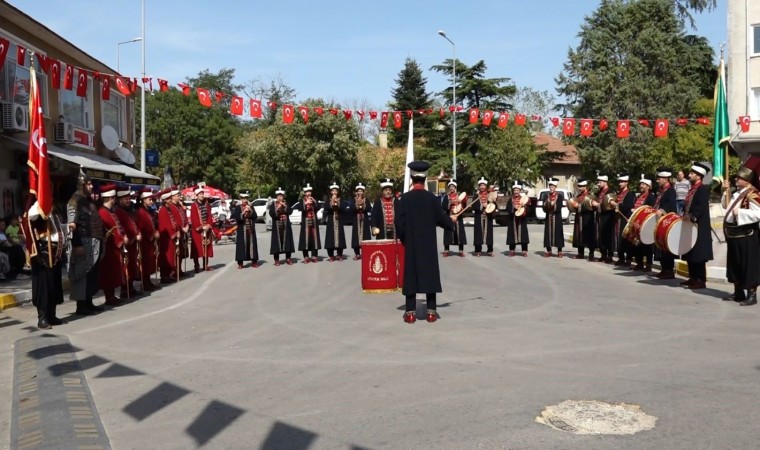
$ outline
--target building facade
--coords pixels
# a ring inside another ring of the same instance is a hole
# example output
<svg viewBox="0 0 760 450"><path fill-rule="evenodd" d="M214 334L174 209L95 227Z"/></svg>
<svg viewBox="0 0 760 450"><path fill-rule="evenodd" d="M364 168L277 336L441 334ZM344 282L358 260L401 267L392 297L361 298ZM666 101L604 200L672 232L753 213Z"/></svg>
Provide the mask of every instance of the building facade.
<svg viewBox="0 0 760 450"><path fill-rule="evenodd" d="M743 160L750 154L760 154L760 0L728 0L727 7L728 52L727 97L731 127L732 144ZM750 130L744 133L737 121L742 116L750 116Z"/></svg>
<svg viewBox="0 0 760 450"><path fill-rule="evenodd" d="M542 175L543 177L535 183L534 191L537 192L548 187L546 180L550 178L557 178L559 181L559 188L566 189L572 192L576 192L578 179L583 175L582 166L578 152L574 145L566 144L561 139L546 133L539 132L535 134L534 141L537 145L545 146L545 151L550 152L561 152L563 156L551 162Z"/></svg>
<svg viewBox="0 0 760 450"><path fill-rule="evenodd" d="M0 68L0 125L0 190L3 194L3 202L0 208L2 217L21 214L28 191L28 170L30 67L35 67L45 121L51 177L57 204L65 202L75 188L76 174L81 169L96 180L122 182L133 185L159 185L159 179L135 169L135 95L125 96L116 87L113 69L89 55L29 16L5 2L0 2L0 42L8 46L4 63ZM67 71L72 78L72 84L66 83Z"/></svg>

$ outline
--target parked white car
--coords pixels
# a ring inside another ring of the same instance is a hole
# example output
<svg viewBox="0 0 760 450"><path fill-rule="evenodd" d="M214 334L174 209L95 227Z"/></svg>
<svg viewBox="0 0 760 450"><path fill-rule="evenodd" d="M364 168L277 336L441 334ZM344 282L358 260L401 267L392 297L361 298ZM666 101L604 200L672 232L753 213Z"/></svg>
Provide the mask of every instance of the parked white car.
<svg viewBox="0 0 760 450"><path fill-rule="evenodd" d="M265 218L267 211L268 206L271 200L266 198L258 198L250 202L257 216L257 222L261 223L265 223Z"/></svg>
<svg viewBox="0 0 760 450"><path fill-rule="evenodd" d="M293 210L290 216L290 221L292 225L301 225L301 211L297 210ZM272 230L272 220L268 213L267 215L266 213L264 222L265 224L265 228L268 232ZM320 209L317 213L318 223L324 223L324 218L323 209ZM324 202L319 200L318 204L324 209Z"/></svg>
<svg viewBox="0 0 760 450"><path fill-rule="evenodd" d="M543 202L549 192L549 189L541 189L537 195L537 201L535 210L535 214L536 218L539 222L543 222L546 218L546 214L543 209ZM569 223L570 213L567 207L567 199L571 197L570 191L565 189L559 189L558 187L557 191L563 193L564 197L561 213L562 218L565 223Z"/></svg>

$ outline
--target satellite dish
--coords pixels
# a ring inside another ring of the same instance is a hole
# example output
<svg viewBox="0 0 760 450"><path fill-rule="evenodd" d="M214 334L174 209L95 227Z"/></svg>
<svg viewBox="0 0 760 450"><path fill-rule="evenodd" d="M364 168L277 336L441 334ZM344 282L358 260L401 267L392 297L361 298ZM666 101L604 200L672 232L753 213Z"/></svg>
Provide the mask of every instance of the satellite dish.
<svg viewBox="0 0 760 450"><path fill-rule="evenodd" d="M105 147L110 150L113 151L119 148L119 139L117 131L113 127L109 125L105 125L101 130L101 139Z"/></svg>
<svg viewBox="0 0 760 450"><path fill-rule="evenodd" d="M134 164L136 160L135 156L126 148L122 146L117 146L115 152L119 159L127 164Z"/></svg>

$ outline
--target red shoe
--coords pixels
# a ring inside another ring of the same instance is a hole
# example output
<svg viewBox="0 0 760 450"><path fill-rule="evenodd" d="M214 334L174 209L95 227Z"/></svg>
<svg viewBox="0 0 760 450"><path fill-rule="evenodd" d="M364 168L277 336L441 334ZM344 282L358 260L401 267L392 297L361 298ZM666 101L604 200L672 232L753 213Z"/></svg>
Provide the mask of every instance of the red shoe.
<svg viewBox="0 0 760 450"><path fill-rule="evenodd" d="M563 252L558 252L557 257L559 258L563 258L564 254L563 256Z"/></svg>
<svg viewBox="0 0 760 450"><path fill-rule="evenodd" d="M330 256L329 259L330 262L334 262L335 261L335 257L334 256Z"/></svg>
<svg viewBox="0 0 760 450"><path fill-rule="evenodd" d="M426 320L430 323L436 322L438 317L436 312L434 311L436 310L428 310Z"/></svg>
<svg viewBox="0 0 760 450"><path fill-rule="evenodd" d="M355 261L360 259L360 256L358 255L354 255L353 258L354 262Z"/></svg>
<svg viewBox="0 0 760 450"><path fill-rule="evenodd" d="M513 251L509 251L508 257L509 255L509 257L513 257L515 256L515 252Z"/></svg>
<svg viewBox="0 0 760 450"><path fill-rule="evenodd" d="M258 268L259 266L258 262L253 262L251 266L253 268Z"/></svg>
<svg viewBox="0 0 760 450"><path fill-rule="evenodd" d="M409 311L405 313L403 318L405 323L412 324L416 322L416 313L411 311Z"/></svg>
<svg viewBox="0 0 760 450"><path fill-rule="evenodd" d="M552 256L552 253L550 252L545 252L543 256L544 258L548 258Z"/></svg>
<svg viewBox="0 0 760 450"><path fill-rule="evenodd" d="M307 264L311 262L311 259L310 258L306 258L303 260L303 264Z"/></svg>
<svg viewBox="0 0 760 450"><path fill-rule="evenodd" d="M523 257L527 257L528 256L528 252L527 251L523 251L522 254Z"/></svg>
<svg viewBox="0 0 760 450"><path fill-rule="evenodd" d="M482 256L481 255L481 252L475 252L475 256L478 257Z"/></svg>
<svg viewBox="0 0 760 450"><path fill-rule="evenodd" d="M442 256L445 258L449 256L449 252L448 251L444 251Z"/></svg>
<svg viewBox="0 0 760 450"><path fill-rule="evenodd" d="M209 272L214 270L213 269L213 268L209 266L206 266L204 269L204 270Z"/></svg>
<svg viewBox="0 0 760 450"><path fill-rule="evenodd" d="M242 269L243 268L243 264L239 263L238 264L238 269Z"/></svg>
<svg viewBox="0 0 760 450"><path fill-rule="evenodd" d="M280 262L279 260L275 260L274 265L276 266L280 266Z"/></svg>
<svg viewBox="0 0 760 450"><path fill-rule="evenodd" d="M319 261L318 257L314 257L312 258L311 259L313 263L318 263Z"/></svg>
<svg viewBox="0 0 760 450"><path fill-rule="evenodd" d="M460 257L465 257L465 255L464 251L460 251L459 254Z"/></svg>
<svg viewBox="0 0 760 450"><path fill-rule="evenodd" d="M494 256L493 252L489 252L488 251L487 256L492 257Z"/></svg>
<svg viewBox="0 0 760 450"><path fill-rule="evenodd" d="M292 265L293 263L292 259L288 258L286 261L286 262L288 265Z"/></svg>

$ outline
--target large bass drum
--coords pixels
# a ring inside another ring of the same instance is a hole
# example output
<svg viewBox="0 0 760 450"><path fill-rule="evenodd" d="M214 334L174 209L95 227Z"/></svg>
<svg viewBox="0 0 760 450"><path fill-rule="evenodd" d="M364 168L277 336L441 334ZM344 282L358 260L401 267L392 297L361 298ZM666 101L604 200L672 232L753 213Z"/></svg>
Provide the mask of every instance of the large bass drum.
<svg viewBox="0 0 760 450"><path fill-rule="evenodd" d="M685 254L692 250L696 243L698 232L696 224L685 220L677 214L672 212L664 215L657 221L656 230L655 234L656 238L655 243L659 249L669 251L672 255L680 256Z"/></svg>
<svg viewBox="0 0 760 450"><path fill-rule="evenodd" d="M656 225L656 213L658 212L651 207L646 205L635 209L631 215L622 233L623 238L636 245L642 244L647 245L653 244L655 240L654 236Z"/></svg>

